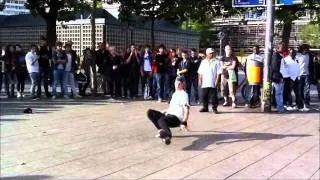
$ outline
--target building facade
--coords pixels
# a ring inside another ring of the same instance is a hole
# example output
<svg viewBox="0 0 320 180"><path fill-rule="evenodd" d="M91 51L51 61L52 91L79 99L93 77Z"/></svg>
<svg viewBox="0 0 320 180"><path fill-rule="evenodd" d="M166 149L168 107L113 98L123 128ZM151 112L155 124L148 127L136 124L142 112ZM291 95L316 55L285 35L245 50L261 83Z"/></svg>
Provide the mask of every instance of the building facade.
<svg viewBox="0 0 320 180"><path fill-rule="evenodd" d="M150 22L146 21L142 21L134 26L129 26L121 23L111 15L105 11L103 11L103 15L96 19L96 45L102 42L108 43L111 45L115 45L118 51L124 51L130 44L134 44L140 46L147 44L151 45L151 33ZM16 44L20 44L24 47L28 47L32 44L40 44L40 37L46 34L46 25L44 21L41 17L35 17L29 14L25 15L7 16L0 16L0 45ZM199 44L200 34L193 32L189 32L182 30L178 27L172 25L165 21L155 21L155 46L162 44L169 48L199 48ZM57 40L64 42L71 41L73 42L73 47L79 54L86 48L91 48L91 28L90 19L83 15L83 19L78 19L73 21L63 22L57 22Z"/></svg>
<svg viewBox="0 0 320 180"><path fill-rule="evenodd" d="M218 49L220 43L216 35L220 32L225 32L225 37L223 41L223 45L228 44L232 46L234 50L237 55L242 56L243 54L247 55L251 53L251 49L254 45L258 45L262 48L264 47L265 39L266 26L265 22L266 18L266 14L263 9L258 11L249 11L243 16L216 19L213 23L212 33L215 38L212 42L212 46ZM313 15L309 12L305 12L299 19L294 21L292 25L292 29L290 35L289 43L289 47L297 48L303 41L300 37L303 27L309 23ZM281 41L282 31L282 27L281 22L275 20L274 35L274 44Z"/></svg>
<svg viewBox="0 0 320 180"><path fill-rule="evenodd" d="M25 4L27 0L6 0L3 11L0 11L0 15L10 15L27 14L31 12L27 9L26 10Z"/></svg>

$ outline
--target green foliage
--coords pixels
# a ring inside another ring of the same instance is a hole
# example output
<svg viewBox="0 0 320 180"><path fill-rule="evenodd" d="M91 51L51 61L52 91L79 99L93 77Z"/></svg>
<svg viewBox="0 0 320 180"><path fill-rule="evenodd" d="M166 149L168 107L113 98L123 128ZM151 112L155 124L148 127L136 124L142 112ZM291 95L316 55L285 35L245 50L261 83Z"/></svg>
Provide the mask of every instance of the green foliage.
<svg viewBox="0 0 320 180"><path fill-rule="evenodd" d="M303 42L308 44L313 47L320 47L320 25L318 24L308 24L303 27L300 37L303 41Z"/></svg>
<svg viewBox="0 0 320 180"><path fill-rule="evenodd" d="M2 11L3 10L5 6L5 2L7 1L3 0L2 1L0 0L0 11Z"/></svg>
<svg viewBox="0 0 320 180"><path fill-rule="evenodd" d="M86 2L81 3L81 1L77 0L58 0L60 1L54 0L27 0L27 3L25 4L26 8L28 8L33 15L39 15L43 17L43 18L47 20L51 19L53 22L53 20L66 21L74 19L77 12L80 12L81 10L85 10L89 8L89 6Z"/></svg>
<svg viewBox="0 0 320 180"><path fill-rule="evenodd" d="M276 18L283 23L290 23L295 20L296 20L307 10L318 11L318 12L320 11L320 7L319 0L304 0L302 4L295 5L281 6L276 9Z"/></svg>

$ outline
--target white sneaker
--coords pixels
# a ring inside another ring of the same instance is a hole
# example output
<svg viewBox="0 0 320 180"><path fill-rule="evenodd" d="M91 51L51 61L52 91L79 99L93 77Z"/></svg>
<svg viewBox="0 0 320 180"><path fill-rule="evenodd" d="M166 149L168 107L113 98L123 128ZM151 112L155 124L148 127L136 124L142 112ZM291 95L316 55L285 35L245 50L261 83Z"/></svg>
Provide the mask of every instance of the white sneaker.
<svg viewBox="0 0 320 180"><path fill-rule="evenodd" d="M236 108L238 106L234 103L232 103L232 108Z"/></svg>
<svg viewBox="0 0 320 180"><path fill-rule="evenodd" d="M295 109L293 107L287 106L284 108L288 111L293 111Z"/></svg>
<svg viewBox="0 0 320 180"><path fill-rule="evenodd" d="M82 98L82 96L81 96L77 94L77 95L74 96L74 98L79 99L77 98Z"/></svg>
<svg viewBox="0 0 320 180"><path fill-rule="evenodd" d="M158 98L158 103L161 103L162 101L162 99L160 98Z"/></svg>
<svg viewBox="0 0 320 180"><path fill-rule="evenodd" d="M20 92L17 92L17 98L21 98L22 96Z"/></svg>
<svg viewBox="0 0 320 180"><path fill-rule="evenodd" d="M21 92L21 97L25 97L24 93Z"/></svg>
<svg viewBox="0 0 320 180"><path fill-rule="evenodd" d="M306 112L310 111L310 109L305 107L298 110L301 112Z"/></svg>
<svg viewBox="0 0 320 180"><path fill-rule="evenodd" d="M69 99L69 96L67 95L62 96L66 99Z"/></svg>
<svg viewBox="0 0 320 180"><path fill-rule="evenodd" d="M52 96L52 100L56 99L56 96Z"/></svg>

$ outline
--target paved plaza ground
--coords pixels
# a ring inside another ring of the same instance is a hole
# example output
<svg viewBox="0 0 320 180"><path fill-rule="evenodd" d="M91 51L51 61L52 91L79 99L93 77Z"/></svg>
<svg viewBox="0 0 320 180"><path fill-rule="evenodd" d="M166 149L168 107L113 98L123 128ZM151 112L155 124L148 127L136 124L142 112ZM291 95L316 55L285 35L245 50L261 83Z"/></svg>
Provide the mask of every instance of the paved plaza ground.
<svg viewBox="0 0 320 180"><path fill-rule="evenodd" d="M251 110L241 107L234 109L227 107L219 107L220 114L216 115L211 112L203 114L199 113L200 106L192 106L189 127L191 132L183 132L178 129L173 130L174 135L171 145L167 146L155 137L156 132L153 126L146 118L146 109L151 108L162 110L166 109L167 103L148 102L138 101L126 102L96 99L58 100L53 101L44 99L36 101L28 100L13 100L1 99L1 178L6 179L148 179L276 179L282 180L289 179L319 179L320 174L319 169L319 104L313 104L313 110L307 113L267 114L260 113L259 109ZM25 114L21 113L27 107L32 107L34 114Z"/></svg>

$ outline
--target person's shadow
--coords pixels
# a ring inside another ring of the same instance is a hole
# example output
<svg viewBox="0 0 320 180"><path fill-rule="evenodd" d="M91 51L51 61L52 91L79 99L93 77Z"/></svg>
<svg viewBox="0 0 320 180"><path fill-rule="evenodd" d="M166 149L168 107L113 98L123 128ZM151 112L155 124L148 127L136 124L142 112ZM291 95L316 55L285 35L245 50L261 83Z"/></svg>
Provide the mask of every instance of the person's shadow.
<svg viewBox="0 0 320 180"><path fill-rule="evenodd" d="M187 135L177 136L174 138L195 138L197 139L193 141L191 145L185 147L182 149L186 151L195 150L201 150L205 151L208 146L212 144L216 144L216 145L233 143L245 141L264 140L280 139L288 137L303 137L312 136L308 134L282 134L262 133L240 132L233 132L211 131L191 131L191 133L198 132L202 133L206 132L210 132L214 134L209 134Z"/></svg>

